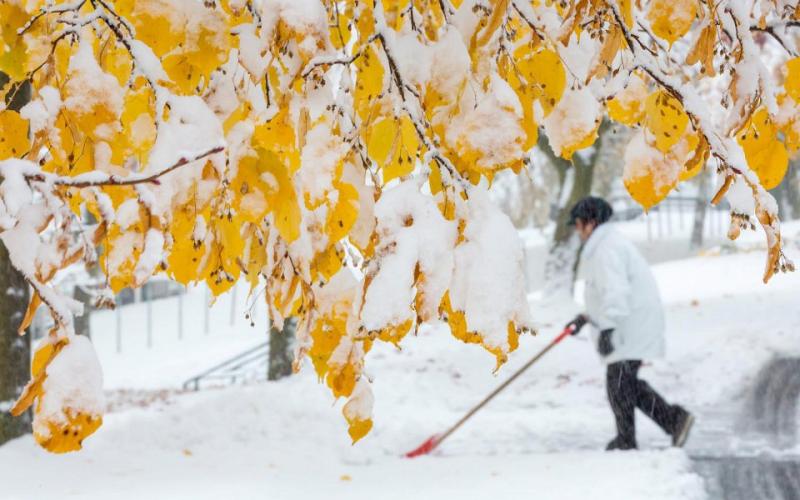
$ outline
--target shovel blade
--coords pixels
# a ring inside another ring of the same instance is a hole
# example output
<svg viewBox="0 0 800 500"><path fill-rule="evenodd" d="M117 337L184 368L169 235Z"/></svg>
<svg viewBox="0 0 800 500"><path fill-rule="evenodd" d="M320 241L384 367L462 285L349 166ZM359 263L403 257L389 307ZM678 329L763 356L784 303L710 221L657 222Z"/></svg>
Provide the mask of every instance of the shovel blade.
<svg viewBox="0 0 800 500"><path fill-rule="evenodd" d="M435 434L429 438L418 447L411 451L405 454L405 458L414 458L420 456L425 455L429 453L435 449L439 443Z"/></svg>

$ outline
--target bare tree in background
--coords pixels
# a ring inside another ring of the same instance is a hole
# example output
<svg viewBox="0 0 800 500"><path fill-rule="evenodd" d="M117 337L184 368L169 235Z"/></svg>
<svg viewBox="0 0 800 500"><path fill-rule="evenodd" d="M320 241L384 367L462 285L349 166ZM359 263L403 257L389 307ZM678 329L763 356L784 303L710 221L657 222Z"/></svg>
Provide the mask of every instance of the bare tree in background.
<svg viewBox="0 0 800 500"><path fill-rule="evenodd" d="M690 241L690 248L695 249L699 248L703 245L704 239L705 220L707 216L709 205L708 197L709 185L709 173L704 170L697 177L697 181L698 191L695 203L693 222L693 226Z"/></svg>
<svg viewBox="0 0 800 500"><path fill-rule="evenodd" d="M271 327L269 337L268 379L272 381L280 379L289 376L292 372L293 354L296 324L297 324L296 318L290 317L285 320L282 330Z"/></svg>
<svg viewBox="0 0 800 500"><path fill-rule="evenodd" d="M490 191L493 200L510 219L516 228L521 229L534 227L542 229L550 222L550 207L558 187L558 179L553 169L541 162L532 161L520 175L513 175L508 172L501 172L493 182Z"/></svg>
<svg viewBox="0 0 800 500"><path fill-rule="evenodd" d="M580 153L573 156L572 161L568 161L554 154L545 136L540 134L539 146L558 173L561 189L556 217L556 226L545 266L545 290L547 294L570 293L574 281L579 245L573 228L568 225L571 207L581 199L591 193L595 166L600 155L609 127L608 121L604 121L598 132L598 138L593 147L584 154Z"/></svg>
<svg viewBox="0 0 800 500"><path fill-rule="evenodd" d="M608 199L612 197L617 187L622 185L621 179L623 175L625 150L633 135L633 130L623 125L611 122L604 132L602 145L598 151L598 156L593 167L594 172L591 191L594 195Z"/></svg>
<svg viewBox="0 0 800 500"><path fill-rule="evenodd" d="M800 218L800 155L790 161L787 172L781 183L771 192L778 202L782 216L786 220L795 219Z"/></svg>

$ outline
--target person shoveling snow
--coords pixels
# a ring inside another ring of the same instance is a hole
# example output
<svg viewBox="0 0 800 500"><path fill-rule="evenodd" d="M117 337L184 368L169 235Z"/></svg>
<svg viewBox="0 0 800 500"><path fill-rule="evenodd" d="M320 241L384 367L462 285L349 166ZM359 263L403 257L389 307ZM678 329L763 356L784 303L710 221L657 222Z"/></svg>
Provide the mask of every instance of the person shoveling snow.
<svg viewBox="0 0 800 500"><path fill-rule="evenodd" d="M616 420L617 436L607 444L607 450L637 449L634 412L637 407L672 437L672 445L680 447L684 445L695 418L681 406L668 404L647 382L638 378L638 371L644 360L662 357L664 353L664 313L656 282L645 260L633 245L606 223L614 211L604 199L588 196L580 201L571 209L570 220L584 244L580 258L580 272L585 278L585 313L579 315L567 325L575 336L588 322L600 332L594 338L598 352L607 366L606 379L607 395Z"/></svg>

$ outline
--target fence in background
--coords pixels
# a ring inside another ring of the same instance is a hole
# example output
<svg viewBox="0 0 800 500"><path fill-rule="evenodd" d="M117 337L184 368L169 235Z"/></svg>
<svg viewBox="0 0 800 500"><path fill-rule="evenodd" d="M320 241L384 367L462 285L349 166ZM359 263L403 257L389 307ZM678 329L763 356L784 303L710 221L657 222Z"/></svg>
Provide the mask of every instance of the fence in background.
<svg viewBox="0 0 800 500"><path fill-rule="evenodd" d="M212 296L209 289L203 285L189 289L167 279L155 279L136 290L124 289L117 296L117 307L113 310L89 310L89 334L95 344L100 344L103 349L120 353L131 350L148 350L161 343L172 342L225 332L240 326L250 325L250 321L244 318L245 307L255 317L263 311L258 300L250 307L243 301L239 304L238 286L217 298L211 307ZM45 308L40 308L33 323L33 338L39 338L46 334L53 322Z"/></svg>
<svg viewBox="0 0 800 500"><path fill-rule="evenodd" d="M610 200L615 209L615 219L630 222L638 222L645 226L648 242L660 239L684 235L689 239L695 220L695 210L698 202L707 203L703 227L703 238L718 239L727 233L729 213L729 207L725 201L715 206L709 204L707 199L700 200L696 197L675 195L668 197L645 213L643 209L629 197L614 198Z"/></svg>

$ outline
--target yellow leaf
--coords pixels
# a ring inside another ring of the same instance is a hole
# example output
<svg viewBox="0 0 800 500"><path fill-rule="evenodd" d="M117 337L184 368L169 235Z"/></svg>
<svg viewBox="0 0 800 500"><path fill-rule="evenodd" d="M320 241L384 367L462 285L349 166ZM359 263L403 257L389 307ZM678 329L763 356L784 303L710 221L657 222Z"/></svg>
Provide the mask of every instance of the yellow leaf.
<svg viewBox="0 0 800 500"><path fill-rule="evenodd" d="M28 137L28 123L16 111L8 110L0 111L0 160L4 160L10 158L17 158L28 152L31 146Z"/></svg>
<svg viewBox="0 0 800 500"><path fill-rule="evenodd" d="M320 380L327 374L328 368L328 361L332 353L341 341L341 337L345 334L345 328L346 318L342 316L329 316L315 322L315 326L311 331L312 345L308 352L308 355Z"/></svg>
<svg viewBox="0 0 800 500"><path fill-rule="evenodd" d="M359 378L352 396L344 406L342 412L349 425L348 431L354 444L369 432L372 427L372 423L371 416L373 404L373 397L368 382L363 378Z"/></svg>
<svg viewBox="0 0 800 500"><path fill-rule="evenodd" d="M262 161L266 161L269 171L277 182L278 190L273 189L268 196L268 202L275 217L275 223L282 237L288 242L292 242L300 236L300 224L301 218L300 209L295 190L287 167L270 152L262 156Z"/></svg>
<svg viewBox="0 0 800 500"><path fill-rule="evenodd" d="M369 132L369 136L367 140L367 152L370 158L377 163L378 167L383 167L386 163L394 149L399 135L399 129L397 122L394 118L385 118L371 125Z"/></svg>
<svg viewBox="0 0 800 500"><path fill-rule="evenodd" d="M788 154L785 146L778 138L776 127L772 122L766 109L762 107L757 110L737 135L737 140L743 149L749 166L758 176L760 182L765 189L772 189L778 186L785 175L788 168Z"/></svg>
<svg viewBox="0 0 800 500"><path fill-rule="evenodd" d="M800 57L796 57L786 62L786 72L784 84L784 87L787 93L796 103L800 103Z"/></svg>
<svg viewBox="0 0 800 500"><path fill-rule="evenodd" d="M167 271L170 277L176 281L185 285L200 279L199 275L201 262L205 253L205 243L194 241L193 235L197 219L197 215L194 203L190 202L176 209L170 229L173 241L173 246L167 258Z"/></svg>
<svg viewBox="0 0 800 500"><path fill-rule="evenodd" d="M212 257L208 262L205 270L208 274L206 281L216 297L230 289L236 282L241 273L240 259L244 251L245 243L242 237L242 226L238 220L226 217L212 219L210 230L214 236L214 240L211 252Z"/></svg>
<svg viewBox="0 0 800 500"><path fill-rule="evenodd" d="M378 338L385 342L389 342L397 346L411 329L412 324L412 320L409 319L399 324L390 326L382 330L379 334Z"/></svg>
<svg viewBox="0 0 800 500"><path fill-rule="evenodd" d="M670 46L678 39L687 33L695 19L697 11L697 0L651 0L648 5L647 18L651 25L655 35L667 41Z"/></svg>
<svg viewBox="0 0 800 500"><path fill-rule="evenodd" d="M373 425L372 419L363 420L356 419L348 422L349 423L348 432L354 444L366 435L372 429ZM342 477L343 481L345 476Z"/></svg>
<svg viewBox="0 0 800 500"><path fill-rule="evenodd" d="M46 432L35 431L34 436L38 444L52 453L64 453L81 450L84 439L95 432L102 424L103 420L102 416L89 414L66 408L63 411L66 417L66 422L58 421L45 421Z"/></svg>
<svg viewBox="0 0 800 500"><path fill-rule="evenodd" d="M648 142L645 131L638 131L625 150L625 162L623 176L623 182L631 197L635 200L646 210L663 200L678 183L682 165L675 159L673 155L664 153Z"/></svg>
<svg viewBox="0 0 800 500"><path fill-rule="evenodd" d="M22 1L7 0L0 2L0 71L9 76L12 81L23 81L26 77L26 67L28 51L23 37L17 34L18 30L26 23L30 16L25 12Z"/></svg>
<svg viewBox="0 0 800 500"><path fill-rule="evenodd" d="M123 231L116 223L111 225L103 242L104 250L103 256L99 261L101 268L109 279L109 285L116 294L124 288L135 286L134 273L135 268L144 246L144 219L143 210L140 206L138 220Z"/></svg>
<svg viewBox="0 0 800 500"><path fill-rule="evenodd" d="M596 127L578 138L575 142L563 145L561 149L560 156L565 159L570 160L575 152L586 148L592 145L598 137L597 132L599 128L599 123Z"/></svg>
<svg viewBox="0 0 800 500"><path fill-rule="evenodd" d="M133 66L132 59L127 49L122 43L118 42L114 36L110 36L99 42L99 50L97 54L97 59L100 66L103 70L115 76L120 86L126 86L131 78L131 73Z"/></svg>
<svg viewBox="0 0 800 500"><path fill-rule="evenodd" d="M619 3L623 18L625 24L629 29L633 27L633 21L632 0L621 0Z"/></svg>
<svg viewBox="0 0 800 500"><path fill-rule="evenodd" d="M694 148L694 153L692 157L681 171L679 179L681 181L689 180L701 172L709 155L709 146L704 137L701 136L696 138L697 140L697 144Z"/></svg>
<svg viewBox="0 0 800 500"><path fill-rule="evenodd" d="M508 83L517 95L521 105L523 114L521 125L526 134L526 140L523 145L523 151L527 151L537 143L538 139L538 126L535 121L533 112L534 94L533 89L521 81L518 74L511 66L511 62L506 56L502 56L500 60L500 74Z"/></svg>
<svg viewBox="0 0 800 500"><path fill-rule="evenodd" d="M132 90L126 93L121 119L123 131L122 137L130 144L131 154L137 158L141 164L146 163L147 155L155 141L157 131L153 109L154 97L151 88L144 85L137 90ZM117 145L112 144L112 148Z"/></svg>
<svg viewBox="0 0 800 500"><path fill-rule="evenodd" d="M42 302L40 297L38 293L34 291L28 306L24 317L18 328L18 334L24 334L25 331L30 325L39 306Z"/></svg>
<svg viewBox="0 0 800 500"><path fill-rule="evenodd" d="M209 82L210 74L226 61L231 42L225 12L209 2L198 7L195 3L178 0L138 0L119 8L119 13L126 16L136 29L136 38L149 46L162 61L164 70L180 91L186 94L191 94L200 86L205 87Z"/></svg>
<svg viewBox="0 0 800 500"><path fill-rule="evenodd" d="M402 147L409 156L416 154L417 150L419 147L419 140L416 129L413 122L408 116L403 115L400 120L400 126L401 140ZM409 157L409 162L412 160Z"/></svg>
<svg viewBox="0 0 800 500"><path fill-rule="evenodd" d="M356 188L352 184L342 182L337 184L338 196L335 206L328 212L326 222L326 231L329 236L329 241L334 242L339 241L347 235L358 217L359 201L359 194Z"/></svg>
<svg viewBox="0 0 800 500"><path fill-rule="evenodd" d="M491 14L488 21L475 42L476 47L482 47L491 39L504 20L508 9L509 0L491 0Z"/></svg>
<svg viewBox="0 0 800 500"><path fill-rule="evenodd" d="M716 45L717 33L717 26L712 18L701 32L696 41L693 47L686 58L686 64L692 65L698 62L702 63L701 72L707 76L713 76L716 74L713 63L714 53Z"/></svg>
<svg viewBox="0 0 800 500"><path fill-rule="evenodd" d="M403 177L413 172L419 143L414 127L411 121L407 116L403 116L400 121L399 133L397 139L399 139L399 145L396 141L396 146L393 150L389 163L384 166L383 171L383 181L384 185L396 178Z"/></svg>
<svg viewBox="0 0 800 500"><path fill-rule="evenodd" d="M42 400L52 396L44 391L44 383L47 376L47 367L70 342L65 338L54 342L46 341L35 351L31 365L31 379L10 412L14 416L19 416L38 399L34 412L34 437L38 444L47 450L54 453L62 453L80 450L84 439L96 431L102 425L102 416L88 413L68 407L60 408L67 420L55 419L41 413Z"/></svg>
<svg viewBox="0 0 800 500"><path fill-rule="evenodd" d="M586 78L587 85L592 79L599 78L606 76L618 52L625 42L622 29L614 25L609 32L605 35L605 39L600 50L597 54L592 66L589 71Z"/></svg>
<svg viewBox="0 0 800 500"><path fill-rule="evenodd" d="M561 98L566 87L566 72L559 56L554 50L544 49L531 54L526 45L515 50L515 57L516 65L526 82L532 87L533 97L538 100L544 112L545 117L549 114Z"/></svg>
<svg viewBox="0 0 800 500"><path fill-rule="evenodd" d="M330 26L330 39L334 47L338 50L340 50L347 45L351 38L350 23L353 19L352 4L348 3L345 8L331 9L334 19Z"/></svg>
<svg viewBox="0 0 800 500"><path fill-rule="evenodd" d="M338 365L330 367L328 373L326 380L328 386L332 391L335 398L344 397L349 397L352 393L356 383L357 374L354 365L348 362L342 366Z"/></svg>
<svg viewBox="0 0 800 500"><path fill-rule="evenodd" d="M381 61L377 53L371 45L355 60L356 74L356 78L354 94L354 106L359 116L362 120L366 120L374 100L382 93L383 89L384 69Z"/></svg>
<svg viewBox="0 0 800 500"><path fill-rule="evenodd" d="M570 160L575 152L590 146L595 142L602 117L602 108L587 87L577 90L569 90L562 98L548 117L544 119L543 124L551 146L555 153L565 159Z"/></svg>
<svg viewBox="0 0 800 500"><path fill-rule="evenodd" d="M382 3L387 25L396 31L399 31L402 27L405 16L403 11L407 8L408 0L384 0Z"/></svg>
<svg viewBox="0 0 800 500"><path fill-rule="evenodd" d="M685 131L689 122L689 117L685 112L680 102L664 90L657 90L648 97L645 106L645 125L655 138L655 145L661 152L666 153L679 142Z"/></svg>
<svg viewBox="0 0 800 500"><path fill-rule="evenodd" d="M119 122L124 102L122 89L119 85L115 76L103 71L98 64L92 45L88 40L81 43L78 54L72 57L69 64L68 77L64 89L65 112L68 116L70 124L75 126L84 135L94 141L110 141L121 128Z"/></svg>
<svg viewBox="0 0 800 500"><path fill-rule="evenodd" d="M641 121L645 114L645 102L648 96L646 83L636 73L632 73L629 81L625 88L611 99L607 104L608 114L611 119L629 126L633 126Z"/></svg>
<svg viewBox="0 0 800 500"><path fill-rule="evenodd" d="M257 236L253 235L250 238L249 247L246 260L244 263L247 276L247 280L251 286L251 294L255 290L259 283L259 274L266 264L267 258L267 253L265 245Z"/></svg>
<svg viewBox="0 0 800 500"><path fill-rule="evenodd" d="M344 257L343 252L339 249L337 245L331 245L325 250L316 255L312 264L312 278L317 279L320 273L325 280L329 280L341 269Z"/></svg>

